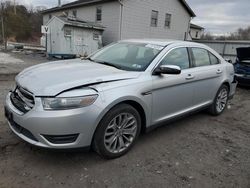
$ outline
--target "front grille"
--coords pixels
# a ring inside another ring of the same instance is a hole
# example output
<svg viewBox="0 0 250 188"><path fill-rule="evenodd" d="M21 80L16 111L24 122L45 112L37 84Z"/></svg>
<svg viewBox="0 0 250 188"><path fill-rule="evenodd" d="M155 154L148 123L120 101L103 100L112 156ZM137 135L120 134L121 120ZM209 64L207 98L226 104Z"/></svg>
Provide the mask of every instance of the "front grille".
<svg viewBox="0 0 250 188"><path fill-rule="evenodd" d="M50 143L57 144L67 144L72 143L76 141L79 135L80 134L72 134L70 135L43 135Z"/></svg>
<svg viewBox="0 0 250 188"><path fill-rule="evenodd" d="M24 128L19 125L13 121L10 121L10 124L13 129L17 132L21 134L34 141L38 141L31 132Z"/></svg>
<svg viewBox="0 0 250 188"><path fill-rule="evenodd" d="M16 88L11 94L10 98L13 105L19 110L24 113L26 113L32 109L34 107L35 103L34 98L31 93L22 88L18 86Z"/></svg>

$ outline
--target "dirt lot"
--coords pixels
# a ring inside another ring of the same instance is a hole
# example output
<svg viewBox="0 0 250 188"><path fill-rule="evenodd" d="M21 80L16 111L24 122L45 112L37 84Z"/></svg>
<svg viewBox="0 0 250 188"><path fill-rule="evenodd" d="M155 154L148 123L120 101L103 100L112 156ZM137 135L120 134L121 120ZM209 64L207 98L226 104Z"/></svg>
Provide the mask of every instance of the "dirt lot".
<svg viewBox="0 0 250 188"><path fill-rule="evenodd" d="M0 187L48 187L52 186L61 187L67 187L71 186L78 187L167 187L250 187L250 96L249 98L250 90L242 88L237 90L237 94L231 104L231 108L226 111L222 116L216 117L212 117L203 112L197 114L157 129L147 134L141 136L134 149L125 156L116 160L106 161L102 159L92 152L56 152L35 148L25 143L16 137L9 129L3 115L3 110L4 96L13 85L12 81L2 81L0 84L0 105L1 109L0 114Z"/></svg>
<svg viewBox="0 0 250 188"><path fill-rule="evenodd" d="M37 64L46 62L49 60L43 55L38 53L24 54L28 52L20 52L14 53L10 52L4 53L0 51L0 80L13 80L16 74L23 70L23 69L31 66Z"/></svg>
<svg viewBox="0 0 250 188"><path fill-rule="evenodd" d="M102 159L93 152L58 152L35 148L17 138L9 129L3 114L3 107L5 94L13 87L14 81L0 81L0 187L95 187L199 187L223 187L227 188L234 187L250 188L250 89L242 88L238 88L236 96L231 102L230 108L226 110L224 114L218 117L213 117L204 112L199 113L170 124L159 128L147 134L141 136L134 148L125 156L118 159L107 161Z"/></svg>

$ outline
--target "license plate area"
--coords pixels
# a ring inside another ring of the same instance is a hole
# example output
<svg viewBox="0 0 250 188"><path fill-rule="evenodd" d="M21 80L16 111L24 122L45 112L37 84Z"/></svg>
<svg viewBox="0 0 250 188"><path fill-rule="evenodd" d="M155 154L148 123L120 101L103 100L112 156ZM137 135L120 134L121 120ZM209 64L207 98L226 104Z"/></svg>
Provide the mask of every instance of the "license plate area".
<svg viewBox="0 0 250 188"><path fill-rule="evenodd" d="M13 118L13 114L12 112L7 109L9 108L4 107L4 110L5 116L9 122L10 126L18 133L23 135L28 138L34 141L38 142L38 141L30 131L24 128L15 122Z"/></svg>
<svg viewBox="0 0 250 188"><path fill-rule="evenodd" d="M19 133L21 133L22 129L21 127L14 122L13 117L13 113L11 112L5 107L4 110L6 119L8 120L12 128L14 128L16 132L17 131Z"/></svg>
<svg viewBox="0 0 250 188"><path fill-rule="evenodd" d="M10 123L13 122L13 115L5 106L4 109L5 116Z"/></svg>

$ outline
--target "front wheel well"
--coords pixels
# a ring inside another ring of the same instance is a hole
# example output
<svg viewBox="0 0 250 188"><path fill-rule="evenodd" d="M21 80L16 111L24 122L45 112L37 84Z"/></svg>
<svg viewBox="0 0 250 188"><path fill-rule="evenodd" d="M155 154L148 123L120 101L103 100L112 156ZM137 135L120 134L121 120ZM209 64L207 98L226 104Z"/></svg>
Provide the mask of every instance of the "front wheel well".
<svg viewBox="0 0 250 188"><path fill-rule="evenodd" d="M230 92L230 84L227 82L225 82L221 85L224 85L228 87L228 88Z"/></svg>
<svg viewBox="0 0 250 188"><path fill-rule="evenodd" d="M128 101L124 101L116 105L122 104L126 104L130 105L137 110L140 115L141 119L141 133L144 133L146 130L146 115L144 110L142 106L138 102L130 100L126 100Z"/></svg>
<svg viewBox="0 0 250 188"><path fill-rule="evenodd" d="M127 101L123 101L115 105L107 112L106 113L106 114L111 110L117 106L119 105L126 104L132 106L139 114L141 118L141 129L140 133L145 133L146 131L146 115L144 110L142 106L138 102L131 100L125 100ZM99 125L102 120L101 120L95 130L93 135L91 143L91 147L95 147L94 146L93 144L96 132ZM105 118L105 115L104 116Z"/></svg>

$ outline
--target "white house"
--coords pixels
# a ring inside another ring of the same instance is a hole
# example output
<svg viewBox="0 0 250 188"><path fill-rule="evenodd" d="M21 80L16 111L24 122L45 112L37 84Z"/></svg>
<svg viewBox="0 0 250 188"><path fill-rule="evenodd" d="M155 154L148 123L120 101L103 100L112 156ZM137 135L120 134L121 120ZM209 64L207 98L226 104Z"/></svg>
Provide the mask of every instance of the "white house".
<svg viewBox="0 0 250 188"><path fill-rule="evenodd" d="M103 42L105 45L118 40L133 38L163 38L183 40L187 38L189 31L191 18L196 16L192 10L188 5L185 0L79 0L77 1L49 9L43 11L43 19L44 25L48 22L53 15L59 15L63 13L67 15L72 16L100 24L104 26L105 30L103 34Z"/></svg>
<svg viewBox="0 0 250 188"><path fill-rule="evenodd" d="M196 40L201 38L201 37L204 32L204 28L202 27L191 23L190 25L190 29L189 33L192 40Z"/></svg>
<svg viewBox="0 0 250 188"><path fill-rule="evenodd" d="M51 56L66 56L71 54L78 55L87 55L92 53L102 47L102 33L105 28L99 24L91 22L87 22L73 17L68 17L64 15L54 16L45 24L48 28L49 32L47 36L47 41L45 45L48 53ZM44 38L46 41L45 35Z"/></svg>

